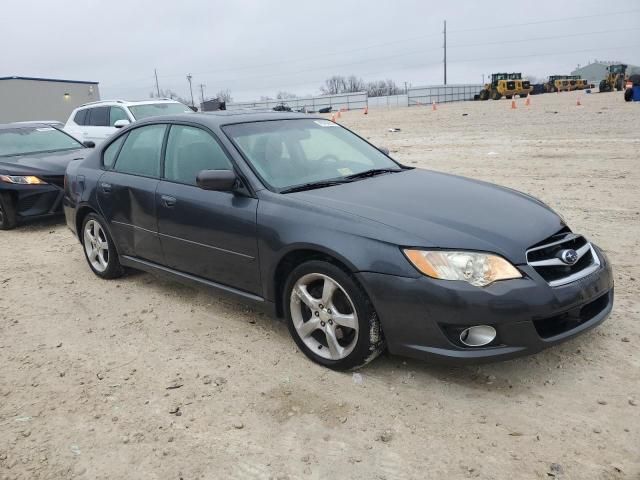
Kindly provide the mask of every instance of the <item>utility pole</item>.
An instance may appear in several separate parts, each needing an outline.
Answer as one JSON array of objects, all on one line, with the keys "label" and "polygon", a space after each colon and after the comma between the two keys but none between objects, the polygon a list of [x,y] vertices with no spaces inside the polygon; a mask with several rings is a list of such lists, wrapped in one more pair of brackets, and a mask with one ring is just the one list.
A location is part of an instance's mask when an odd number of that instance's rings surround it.
[{"label": "utility pole", "polygon": [[203,104],[205,100],[204,91],[204,87],[207,85],[201,84],[199,85],[201,92],[201,97]]},{"label": "utility pole", "polygon": [[192,88],[192,76],[189,72],[186,77],[189,83],[191,99],[191,106],[195,106],[194,103],[193,93]]},{"label": "utility pole", "polygon": [[158,99],[160,96],[160,92],[158,80],[157,69],[154,69],[155,79],[156,84],[156,88]]},{"label": "utility pole", "polygon": [[444,36],[444,85],[448,84],[447,83],[447,37],[446,24],[446,20],[444,20],[444,32],[443,30]]}]

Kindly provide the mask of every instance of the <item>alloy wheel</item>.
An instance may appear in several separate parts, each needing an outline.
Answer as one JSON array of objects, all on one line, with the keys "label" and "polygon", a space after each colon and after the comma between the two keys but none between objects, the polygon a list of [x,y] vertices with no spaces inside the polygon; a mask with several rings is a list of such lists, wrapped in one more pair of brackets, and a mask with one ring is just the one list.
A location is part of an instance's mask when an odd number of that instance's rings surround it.
[{"label": "alloy wheel", "polygon": [[107,269],[109,262],[109,247],[107,237],[101,225],[96,220],[89,220],[86,224],[84,230],[84,245],[88,260],[94,269],[98,272],[102,273]]},{"label": "alloy wheel", "polygon": [[352,300],[340,284],[328,276],[317,273],[310,273],[297,280],[291,292],[290,303],[290,310],[294,328],[304,344],[321,357],[330,360],[340,360],[348,356],[356,346],[359,330],[358,316]]}]

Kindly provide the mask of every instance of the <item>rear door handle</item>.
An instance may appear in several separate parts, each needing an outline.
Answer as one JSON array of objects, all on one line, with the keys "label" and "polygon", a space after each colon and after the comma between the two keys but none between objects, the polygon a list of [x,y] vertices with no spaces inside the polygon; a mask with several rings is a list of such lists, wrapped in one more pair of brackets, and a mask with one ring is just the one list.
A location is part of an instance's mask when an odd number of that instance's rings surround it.
[{"label": "rear door handle", "polygon": [[176,198],[166,195],[161,195],[161,199],[164,206],[171,208],[175,206],[176,204]]},{"label": "rear door handle", "polygon": [[112,189],[112,185],[108,183],[104,182],[101,182],[100,184],[101,190],[102,188],[103,193],[107,194],[111,193]]}]

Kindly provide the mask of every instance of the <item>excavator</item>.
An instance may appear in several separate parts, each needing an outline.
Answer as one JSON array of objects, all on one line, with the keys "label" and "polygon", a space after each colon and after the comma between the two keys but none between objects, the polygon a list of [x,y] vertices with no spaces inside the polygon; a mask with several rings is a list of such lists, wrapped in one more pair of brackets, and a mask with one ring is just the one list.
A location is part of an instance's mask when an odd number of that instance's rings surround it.
[{"label": "excavator", "polygon": [[508,99],[510,99],[517,95],[521,97],[526,97],[533,89],[529,81],[525,79],[523,81],[521,73],[495,73],[491,75],[491,83],[485,84],[478,96],[479,100],[487,100],[490,98],[494,100],[498,100],[504,96]]},{"label": "excavator", "polygon": [[599,87],[600,92],[609,92],[614,90],[620,91],[624,90],[627,79],[626,74],[627,65],[623,64],[612,64],[607,67],[608,72],[607,77],[600,82]]}]

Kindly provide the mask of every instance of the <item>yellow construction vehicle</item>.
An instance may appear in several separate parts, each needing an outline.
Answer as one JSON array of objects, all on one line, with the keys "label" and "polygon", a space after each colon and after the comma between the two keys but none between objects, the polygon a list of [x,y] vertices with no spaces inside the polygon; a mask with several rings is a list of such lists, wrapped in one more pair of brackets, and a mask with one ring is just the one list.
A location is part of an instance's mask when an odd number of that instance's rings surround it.
[{"label": "yellow construction vehicle", "polygon": [[518,95],[525,98],[533,89],[528,80],[522,78],[521,73],[495,73],[491,75],[491,83],[485,84],[478,97],[481,101],[490,99],[497,100],[503,97],[510,99],[514,96]]},{"label": "yellow construction vehicle", "polygon": [[554,75],[549,77],[548,81],[544,84],[546,93],[561,91],[583,90],[590,87],[589,83],[578,75]]},{"label": "yellow construction vehicle", "polygon": [[599,87],[600,92],[609,92],[615,90],[621,91],[625,89],[625,84],[627,80],[626,73],[627,65],[623,64],[612,64],[607,67],[608,72],[607,77],[600,82]]}]

